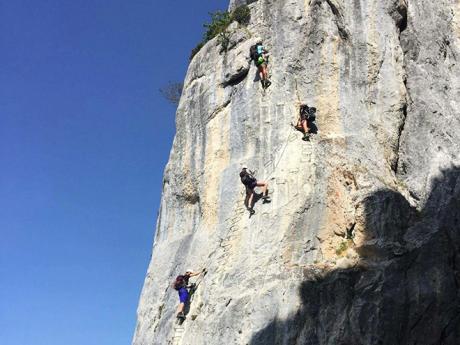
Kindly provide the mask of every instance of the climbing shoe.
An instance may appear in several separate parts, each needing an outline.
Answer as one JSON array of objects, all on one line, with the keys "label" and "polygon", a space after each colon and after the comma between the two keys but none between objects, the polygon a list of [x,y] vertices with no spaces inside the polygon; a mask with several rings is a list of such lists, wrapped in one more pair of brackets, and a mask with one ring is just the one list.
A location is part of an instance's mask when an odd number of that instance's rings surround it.
[{"label": "climbing shoe", "polygon": [[302,140],[306,141],[310,141],[310,136],[307,134],[305,134],[302,139]]},{"label": "climbing shoe", "polygon": [[250,215],[254,215],[255,214],[255,210],[251,209],[247,210],[249,211]]},{"label": "climbing shoe", "polygon": [[177,314],[177,318],[180,319],[185,319],[185,314],[182,312],[181,312]]},{"label": "climbing shoe", "polygon": [[271,201],[271,200],[269,196],[266,196],[262,197],[262,199],[264,204],[266,203],[270,203]]},{"label": "climbing shoe", "polygon": [[265,88],[267,88],[271,85],[271,81],[270,80],[266,80],[265,83]]}]

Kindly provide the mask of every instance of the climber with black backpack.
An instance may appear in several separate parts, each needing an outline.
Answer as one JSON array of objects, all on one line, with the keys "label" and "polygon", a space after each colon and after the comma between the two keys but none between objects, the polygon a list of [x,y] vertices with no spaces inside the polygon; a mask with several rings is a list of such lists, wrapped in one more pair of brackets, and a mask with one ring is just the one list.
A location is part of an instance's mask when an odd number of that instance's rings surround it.
[{"label": "climber with black backpack", "polygon": [[189,285],[189,281],[190,277],[197,276],[206,271],[204,269],[199,272],[194,272],[190,269],[187,269],[184,275],[177,276],[173,284],[173,288],[178,291],[180,303],[177,310],[177,318],[183,320],[185,319],[185,315],[184,310],[185,304],[189,302],[190,294],[190,289],[194,289],[194,284]]},{"label": "climber with black backpack", "polygon": [[302,104],[300,107],[299,116],[297,123],[294,127],[298,130],[304,134],[302,140],[307,141],[311,140],[310,139],[311,127],[314,126],[313,122],[315,121],[316,117],[316,108],[312,107],[310,107],[306,104]]},{"label": "climber with black backpack", "polygon": [[262,195],[263,203],[267,203],[271,202],[271,201],[268,195],[268,183],[264,181],[259,181],[254,177],[254,173],[245,167],[243,167],[239,175],[242,183],[245,185],[246,191],[245,205],[250,214],[251,215],[255,214],[254,208],[254,197],[255,191],[253,190],[257,187],[262,187]]},{"label": "climber with black backpack", "polygon": [[271,85],[271,81],[269,80],[268,69],[267,64],[268,66],[268,56],[269,58],[268,52],[263,45],[261,41],[258,41],[255,45],[251,46],[250,51],[250,57],[254,62],[258,69],[259,75],[263,89],[267,88]]}]

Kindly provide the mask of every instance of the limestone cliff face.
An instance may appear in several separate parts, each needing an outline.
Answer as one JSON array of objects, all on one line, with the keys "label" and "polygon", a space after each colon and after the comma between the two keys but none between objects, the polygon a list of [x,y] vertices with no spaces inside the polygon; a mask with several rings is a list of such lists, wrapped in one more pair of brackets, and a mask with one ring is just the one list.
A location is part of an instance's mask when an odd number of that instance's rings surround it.
[{"label": "limestone cliff face", "polygon": [[[250,0],[251,22],[247,27],[231,24],[229,49],[225,53],[217,39],[208,42],[190,64],[177,114],[177,132],[164,176],[163,192],[152,257],[140,300],[134,345],[273,344],[419,344],[459,344],[460,334],[460,174],[458,155],[460,144],[460,1],[454,0]],[[187,268],[208,268],[193,298],[187,320],[180,326],[175,323],[178,294],[170,286],[173,279]],[[255,205],[256,214],[250,217],[243,204],[245,192],[238,175],[243,164],[256,172],[258,179],[268,180],[272,203]],[[270,52],[271,87],[263,93],[254,66],[248,59],[249,47],[261,38]],[[317,107],[317,133],[306,143],[292,126],[302,103]],[[230,9],[246,1],[231,0]]]}]

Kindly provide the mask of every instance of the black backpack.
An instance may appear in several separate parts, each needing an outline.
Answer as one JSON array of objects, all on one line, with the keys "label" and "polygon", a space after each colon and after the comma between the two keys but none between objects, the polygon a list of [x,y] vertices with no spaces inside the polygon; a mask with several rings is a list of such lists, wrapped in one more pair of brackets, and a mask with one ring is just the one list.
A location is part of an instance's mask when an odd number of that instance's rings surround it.
[{"label": "black backpack", "polygon": [[316,108],[314,107],[308,107],[308,105],[302,105],[300,109],[300,113],[309,121],[315,121],[316,117]]},{"label": "black backpack", "polygon": [[241,177],[241,181],[244,185],[249,187],[252,183],[256,181],[256,179],[250,175],[248,174],[246,174]]},{"label": "black backpack", "polygon": [[255,61],[257,61],[257,60],[259,56],[259,54],[257,52],[257,44],[256,44],[250,47],[250,58]]},{"label": "black backpack", "polygon": [[308,108],[309,110],[309,120],[311,121],[315,121],[316,117],[316,108],[314,107],[310,107]]}]

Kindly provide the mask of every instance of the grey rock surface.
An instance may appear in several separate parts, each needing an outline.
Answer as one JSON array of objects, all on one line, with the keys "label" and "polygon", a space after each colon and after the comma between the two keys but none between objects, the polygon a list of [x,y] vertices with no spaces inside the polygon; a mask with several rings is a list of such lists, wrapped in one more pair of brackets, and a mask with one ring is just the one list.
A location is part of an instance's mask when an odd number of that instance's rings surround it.
[{"label": "grey rock surface", "polygon": [[[140,299],[133,345],[294,344],[419,344],[458,345],[460,337],[460,172],[458,155],[460,144],[460,67],[460,1],[450,0],[353,0],[250,0],[251,21],[247,28],[234,23],[229,27],[230,49],[224,52],[217,38],[207,43],[190,64],[176,118],[177,132],[166,169],[152,257]],[[175,277],[189,267],[207,269],[190,304],[187,319],[181,326],[175,323],[177,292],[170,287]],[[256,202],[256,214],[250,217],[243,204],[245,192],[238,175],[242,165],[256,171],[257,178],[268,182],[272,203]],[[263,92],[254,65],[248,59],[249,47],[261,38],[269,51],[272,86]],[[316,107],[318,132],[308,142],[301,141],[301,134],[290,125],[296,121],[301,103]],[[231,0],[230,9],[243,2]]]},{"label": "grey rock surface", "polygon": [[248,5],[253,3],[259,0],[230,0],[229,9],[230,11],[234,9],[239,6],[244,5]]}]

